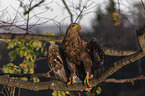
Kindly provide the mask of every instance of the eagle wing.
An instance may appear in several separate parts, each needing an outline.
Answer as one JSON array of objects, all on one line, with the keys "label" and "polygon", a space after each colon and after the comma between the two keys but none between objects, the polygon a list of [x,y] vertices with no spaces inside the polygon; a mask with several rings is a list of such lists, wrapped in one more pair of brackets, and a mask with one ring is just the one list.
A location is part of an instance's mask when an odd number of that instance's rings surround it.
[{"label": "eagle wing", "polygon": [[95,38],[91,38],[93,39],[90,39],[87,43],[86,47],[90,56],[92,60],[93,65],[92,70],[93,76],[96,77],[100,76],[105,70],[103,69],[105,69],[104,66],[104,59],[105,55],[103,50],[98,42],[99,41]]},{"label": "eagle wing", "polygon": [[67,82],[68,79],[67,78],[66,71],[64,67],[64,62],[62,58],[62,55],[60,51],[62,48],[57,45],[53,44],[52,43],[49,47],[48,56],[48,58],[50,66],[52,69],[56,78],[59,80],[64,81],[62,82]]}]

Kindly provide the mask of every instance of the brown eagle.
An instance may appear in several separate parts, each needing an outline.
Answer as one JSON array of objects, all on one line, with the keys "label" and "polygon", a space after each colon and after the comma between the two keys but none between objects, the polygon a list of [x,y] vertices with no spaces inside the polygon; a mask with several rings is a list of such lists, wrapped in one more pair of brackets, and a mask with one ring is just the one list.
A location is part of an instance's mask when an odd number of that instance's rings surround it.
[{"label": "brown eagle", "polygon": [[71,73],[70,76],[69,81],[70,79],[71,83],[76,83],[75,78],[77,76],[82,80],[88,85],[89,85],[89,80],[92,75],[97,75],[98,73],[98,69],[103,63],[104,57],[104,53],[100,46],[99,45],[97,41],[98,40],[94,38],[89,41],[88,43],[81,39],[78,33],[78,30],[82,30],[82,27],[76,23],[73,23],[68,26],[63,42],[62,43],[62,44],[65,57],[66,57],[67,65]]}]

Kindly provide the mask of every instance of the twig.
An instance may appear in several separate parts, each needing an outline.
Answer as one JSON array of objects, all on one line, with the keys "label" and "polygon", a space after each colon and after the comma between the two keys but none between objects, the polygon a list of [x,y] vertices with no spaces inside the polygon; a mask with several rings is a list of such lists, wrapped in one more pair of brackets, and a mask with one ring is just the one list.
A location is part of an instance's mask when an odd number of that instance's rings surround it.
[{"label": "twig", "polygon": [[141,0],[141,2],[143,6],[144,10],[145,8],[145,4],[144,6],[143,0]]},{"label": "twig", "polygon": [[73,15],[70,10],[65,1],[66,0],[62,0],[63,3],[69,14],[71,19],[71,23],[73,23]]},{"label": "twig", "polygon": [[134,82],[138,80],[145,80],[145,78],[142,74],[142,76],[139,76],[135,78],[125,79],[113,79],[115,78],[111,79],[107,79],[102,82],[107,83],[132,83],[134,86]]},{"label": "twig", "polygon": [[118,0],[118,13],[120,13],[120,1]]},{"label": "twig", "polygon": [[36,4],[28,9],[28,11],[26,11],[25,10],[24,15],[29,14],[31,10],[32,10],[36,7],[37,7],[45,1],[46,0],[42,0]]}]

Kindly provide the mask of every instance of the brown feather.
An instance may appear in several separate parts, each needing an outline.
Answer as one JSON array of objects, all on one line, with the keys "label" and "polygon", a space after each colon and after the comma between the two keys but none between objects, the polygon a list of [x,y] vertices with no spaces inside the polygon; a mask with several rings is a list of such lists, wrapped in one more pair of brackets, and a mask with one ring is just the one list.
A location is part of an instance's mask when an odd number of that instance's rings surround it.
[{"label": "brown feather", "polygon": [[[93,73],[95,76],[95,78],[97,73],[98,75],[98,69],[100,68],[102,67],[100,66],[104,66],[100,64],[103,64],[104,58],[104,53],[99,44],[98,43],[97,39],[93,38],[90,41],[86,42],[80,38],[78,31],[79,30],[77,30],[73,28],[79,24],[73,23],[72,25],[71,23],[67,29],[66,34],[62,43],[63,48],[65,57],[70,61],[68,62],[72,62],[73,66],[75,65],[76,67],[77,68],[71,67],[68,69],[72,69],[70,70],[72,73],[74,72],[77,72],[77,74],[80,78],[82,80],[85,78],[86,72]],[[68,66],[70,66],[69,63]],[[73,70],[73,72],[72,72],[71,70]],[[75,69],[77,71],[74,71]],[[74,70],[73,69],[74,68]]]},{"label": "brown feather", "polygon": [[49,46],[48,57],[49,62],[50,66],[52,69],[56,78],[59,80],[64,81],[62,82],[67,82],[68,78],[67,77],[66,72],[64,68],[64,63],[61,56],[59,49],[59,47],[60,46],[53,44]]}]

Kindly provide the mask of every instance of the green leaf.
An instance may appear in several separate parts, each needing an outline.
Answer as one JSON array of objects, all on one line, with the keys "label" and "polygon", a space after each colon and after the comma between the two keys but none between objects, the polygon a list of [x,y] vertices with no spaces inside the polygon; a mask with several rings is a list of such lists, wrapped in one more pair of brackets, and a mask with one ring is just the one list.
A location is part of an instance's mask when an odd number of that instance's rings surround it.
[{"label": "green leaf", "polygon": [[26,74],[27,74],[29,70],[28,67],[24,67],[23,69],[23,73]]},{"label": "green leaf", "polygon": [[101,87],[98,86],[97,90],[96,91],[97,94],[100,94],[102,90]]},{"label": "green leaf", "polygon": [[52,94],[52,96],[57,96],[57,91],[53,91]]},{"label": "green leaf", "polygon": [[52,34],[52,36],[56,36],[56,34]]},{"label": "green leaf", "polygon": [[51,34],[51,32],[46,32],[46,34],[50,36]]},{"label": "green leaf", "polygon": [[26,77],[22,77],[19,79],[26,81],[29,79]]},{"label": "green leaf", "polygon": [[33,58],[32,59],[32,54],[27,54],[26,59],[28,60],[32,60]]},{"label": "green leaf", "polygon": [[66,94],[70,94],[70,92],[69,91],[65,91]]},{"label": "green leaf", "polygon": [[55,44],[55,41],[49,41],[50,44]]},{"label": "green leaf", "polygon": [[38,47],[42,47],[42,42],[41,41],[37,41],[37,45]]},{"label": "green leaf", "polygon": [[14,47],[14,43],[12,42],[9,43],[7,48],[9,49]]},{"label": "green leaf", "polygon": [[12,63],[8,63],[8,64],[2,67],[3,72],[6,73],[20,73],[21,71],[22,70],[18,67],[20,66],[17,66]]},{"label": "green leaf", "polygon": [[47,56],[48,52],[46,51],[42,54],[45,56]]},{"label": "green leaf", "polygon": [[5,73],[9,73],[9,68],[4,66],[3,68],[2,66],[2,71]]},{"label": "green leaf", "polygon": [[34,74],[34,68],[31,68],[29,73],[32,74]]},{"label": "green leaf", "polygon": [[35,41],[32,43],[33,47],[35,47],[36,49],[37,45],[37,41]]},{"label": "green leaf", "polygon": [[39,78],[33,77],[33,82],[40,82]]},{"label": "green leaf", "polygon": [[11,42],[11,40],[7,40],[4,42],[9,43]]},{"label": "green leaf", "polygon": [[28,51],[24,51],[24,56],[27,56],[28,53],[26,52]]},{"label": "green leaf", "polygon": [[[66,92],[64,91],[53,91],[52,96],[66,96]],[[67,95],[72,96],[70,94]]]},{"label": "green leaf", "polygon": [[44,49],[42,46],[41,51],[42,54],[44,50]]},{"label": "green leaf", "polygon": [[20,50],[19,54],[21,57],[24,56],[25,52],[24,50]]},{"label": "green leaf", "polygon": [[11,59],[11,61],[14,61],[16,57],[16,51],[14,50],[12,51],[10,51],[9,54],[8,54]]}]

